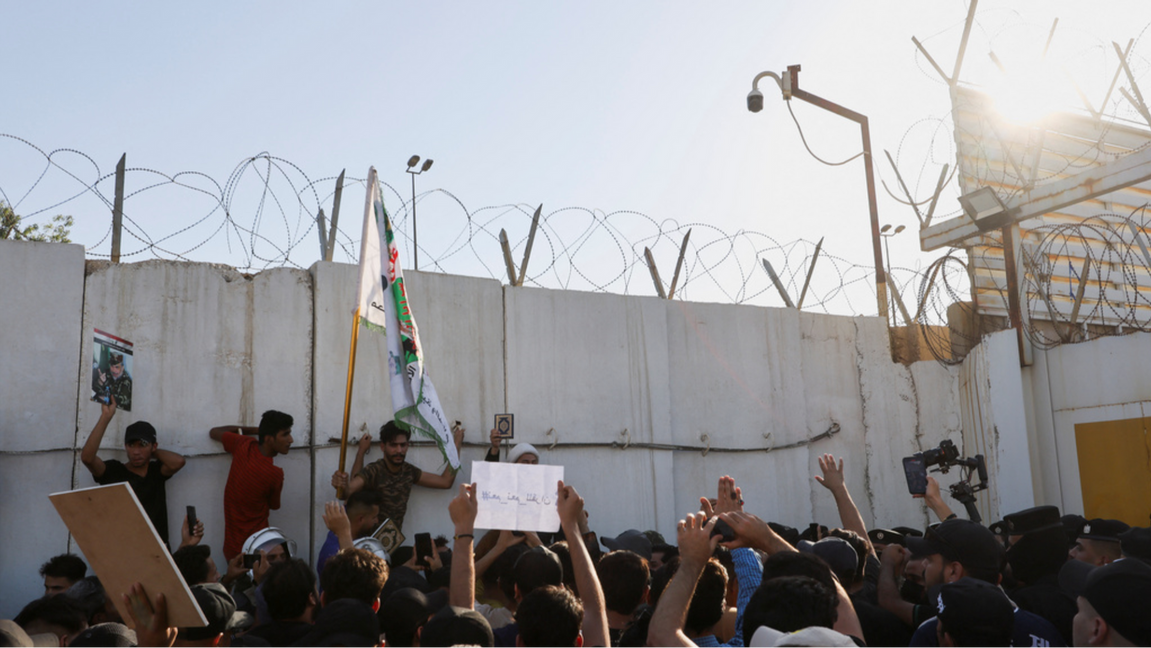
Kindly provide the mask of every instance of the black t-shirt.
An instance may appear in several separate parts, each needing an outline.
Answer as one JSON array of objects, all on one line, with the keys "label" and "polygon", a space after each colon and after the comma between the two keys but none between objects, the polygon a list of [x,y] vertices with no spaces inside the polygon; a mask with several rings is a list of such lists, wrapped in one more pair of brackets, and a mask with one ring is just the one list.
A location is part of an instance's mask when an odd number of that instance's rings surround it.
[{"label": "black t-shirt", "polygon": [[1073,640],[1071,633],[1073,619],[1078,610],[1076,601],[1058,587],[1057,575],[1046,575],[1031,585],[1018,589],[1011,593],[1010,597],[1020,608],[1033,613],[1051,622],[1070,646]]},{"label": "black t-shirt", "polygon": [[913,633],[913,628],[904,623],[893,613],[867,600],[862,591],[850,596],[861,625],[864,639],[869,646],[908,646]]},{"label": "black t-shirt", "polygon": [[98,484],[105,485],[126,482],[131,487],[166,547],[169,547],[168,526],[168,518],[166,502],[166,488],[165,483],[170,477],[162,474],[162,465],[157,459],[149,462],[146,475],[142,477],[132,472],[119,460],[104,460],[105,470],[101,477],[96,480]]}]

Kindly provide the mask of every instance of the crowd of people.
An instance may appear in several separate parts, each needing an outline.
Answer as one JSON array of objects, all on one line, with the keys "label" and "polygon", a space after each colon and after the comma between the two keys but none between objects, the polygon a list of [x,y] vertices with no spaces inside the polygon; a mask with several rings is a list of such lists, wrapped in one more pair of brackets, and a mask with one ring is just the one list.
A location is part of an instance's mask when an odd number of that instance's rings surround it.
[{"label": "crowd of people", "polygon": [[[373,439],[361,438],[352,471],[333,473],[332,484],[347,501],[328,501],[322,515],[329,532],[314,565],[300,555],[296,542],[268,523],[269,511],[278,508],[285,473],[273,461],[291,447],[291,416],[269,410],[258,427],[222,426],[209,432],[234,457],[225,492],[224,541],[218,564],[203,539],[205,521],[184,519],[173,560],[206,619],[207,626],[182,628],[169,625],[167,597],[137,583],[127,592],[107,592],[80,557],[68,554],[51,558],[41,566],[45,596],[29,602],[13,621],[0,621],[0,645],[145,646],[867,646],[1064,646],[1151,645],[1151,528],[1061,513],[1054,505],[1014,512],[988,527],[954,514],[930,477],[924,500],[940,521],[925,528],[867,528],[845,483],[843,459],[822,455],[816,480],[833,497],[840,519],[837,529],[810,524],[803,530],[753,515],[758,494],[744,492],[729,475],[719,478],[716,492],[701,495],[698,511],[679,521],[675,539],[636,529],[599,539],[575,485],[558,482],[555,502],[561,528],[554,534],[476,529],[477,495],[475,484],[460,484],[445,513],[453,525],[453,538],[437,537],[429,556],[406,546],[388,551],[372,533],[384,519],[402,527],[412,487],[453,488],[456,472],[428,473],[406,462],[409,432],[390,421],[378,434],[383,458],[364,466]],[[83,450],[82,461],[100,483],[128,482],[150,517],[166,521],[163,484],[185,464],[181,456],[158,449],[155,429],[135,422],[124,436],[129,463],[98,459],[96,450],[116,407],[108,404]],[[522,442],[507,453],[506,462],[536,464],[539,450]],[[493,429],[487,461],[501,461],[500,440]]]}]

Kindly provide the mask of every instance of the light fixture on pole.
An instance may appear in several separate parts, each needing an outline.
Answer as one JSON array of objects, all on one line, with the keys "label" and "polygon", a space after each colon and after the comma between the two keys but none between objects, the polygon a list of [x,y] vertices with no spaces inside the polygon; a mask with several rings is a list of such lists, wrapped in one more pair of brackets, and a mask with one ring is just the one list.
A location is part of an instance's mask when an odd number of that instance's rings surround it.
[{"label": "light fixture on pole", "polygon": [[958,199],[965,213],[982,232],[1000,229],[1009,224],[1011,220],[1012,210],[1006,206],[991,187],[983,187],[975,191],[962,195]]},{"label": "light fixture on pole", "polygon": [[892,226],[888,224],[880,228],[880,236],[883,238],[885,255],[887,260],[886,268],[887,276],[891,277],[891,260],[888,242],[890,238],[900,233],[905,229],[905,225],[899,225],[891,232]]},{"label": "light fixture on pole", "polygon": [[412,181],[412,219],[413,241],[413,269],[418,271],[418,241],[416,211],[415,176],[429,170],[433,164],[433,160],[429,159],[425,160],[422,166],[417,170],[413,170],[420,161],[420,156],[414,155],[408,159],[406,172],[411,175]]},{"label": "light fixture on pole", "polygon": [[872,160],[868,117],[822,98],[799,88],[800,65],[792,65],[781,75],[768,71],[758,74],[753,80],[753,87],[747,98],[747,105],[750,112],[758,112],[762,111],[764,96],[758,89],[758,82],[766,77],[771,77],[779,85],[784,101],[795,97],[860,124],[863,149],[863,158],[866,178],[876,279],[877,305],[880,317],[887,319],[887,279],[883,264],[878,217],[877,197]]}]

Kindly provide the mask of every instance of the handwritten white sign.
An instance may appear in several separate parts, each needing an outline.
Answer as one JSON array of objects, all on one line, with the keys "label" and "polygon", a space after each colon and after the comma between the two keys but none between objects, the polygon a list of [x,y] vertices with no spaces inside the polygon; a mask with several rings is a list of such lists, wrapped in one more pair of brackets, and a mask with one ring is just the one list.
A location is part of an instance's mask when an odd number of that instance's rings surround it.
[{"label": "handwritten white sign", "polygon": [[476,528],[485,529],[557,532],[561,526],[556,506],[557,482],[563,479],[564,466],[519,464],[473,461],[471,476],[476,485],[477,509]]}]

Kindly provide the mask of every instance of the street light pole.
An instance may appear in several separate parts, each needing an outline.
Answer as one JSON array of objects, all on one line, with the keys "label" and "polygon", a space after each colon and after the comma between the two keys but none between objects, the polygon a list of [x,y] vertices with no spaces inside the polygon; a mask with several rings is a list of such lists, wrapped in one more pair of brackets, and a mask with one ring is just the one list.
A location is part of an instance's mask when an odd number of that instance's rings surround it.
[{"label": "street light pole", "polygon": [[748,96],[748,107],[753,113],[762,110],[763,98],[757,87],[758,81],[766,76],[772,77],[779,84],[785,100],[795,97],[860,124],[863,148],[863,156],[867,187],[876,282],[878,314],[886,319],[888,315],[887,281],[880,241],[880,228],[878,216],[877,197],[873,169],[868,117],[800,89],[798,79],[801,65],[790,65],[782,78],[771,72],[763,72],[754,79],[752,92]]},{"label": "street light pole", "polygon": [[427,159],[419,170],[413,171],[413,169],[419,162],[421,158],[417,155],[413,155],[408,160],[406,172],[411,175],[412,183],[412,219],[413,241],[413,269],[418,271],[418,237],[416,211],[415,176],[427,171],[433,166],[433,159]]}]

